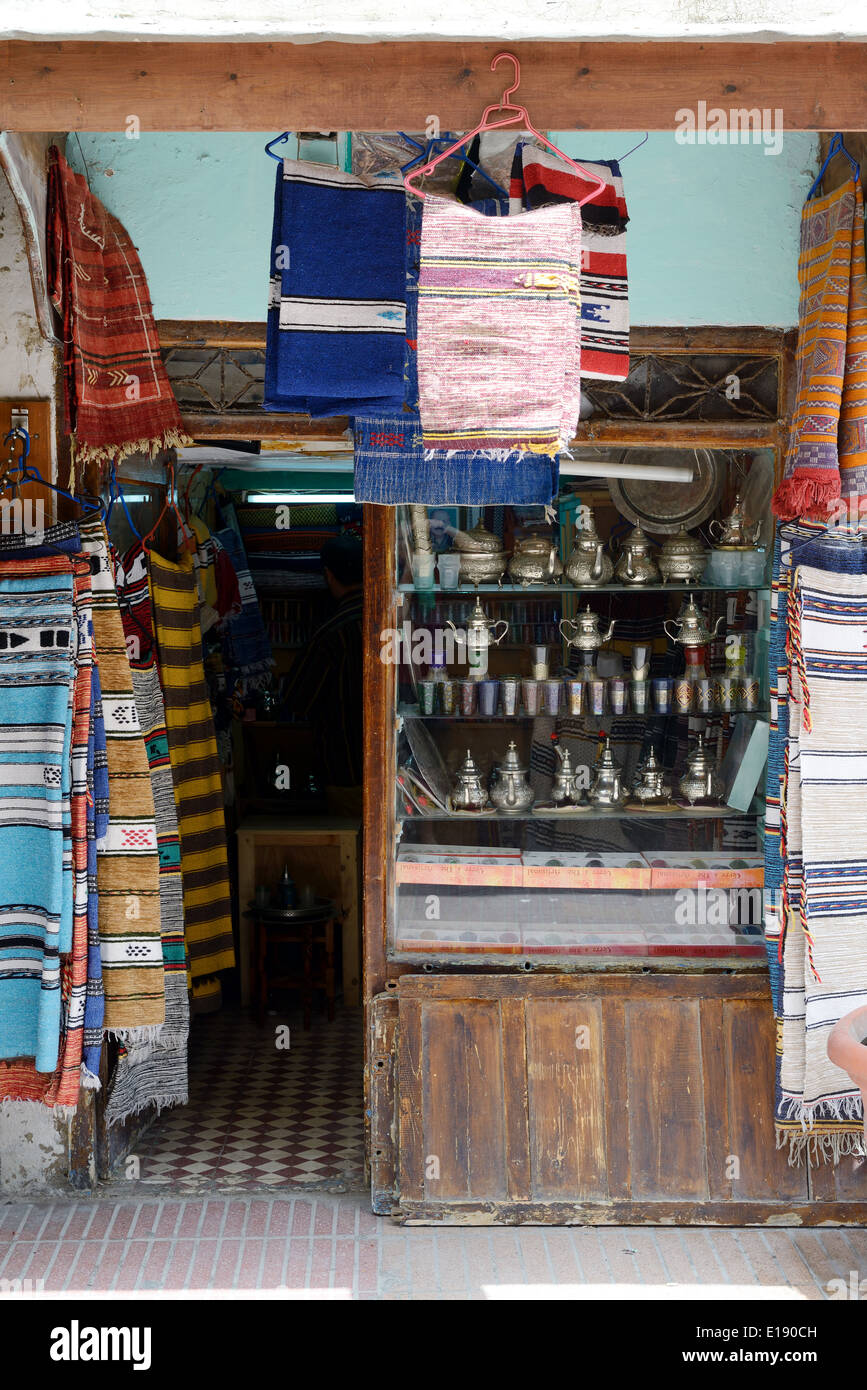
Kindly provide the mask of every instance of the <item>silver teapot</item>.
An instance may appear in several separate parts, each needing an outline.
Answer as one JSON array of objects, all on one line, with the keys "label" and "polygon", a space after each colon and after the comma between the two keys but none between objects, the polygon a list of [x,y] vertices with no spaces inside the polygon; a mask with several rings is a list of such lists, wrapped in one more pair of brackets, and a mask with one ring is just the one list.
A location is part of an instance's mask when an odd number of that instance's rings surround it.
[{"label": "silver teapot", "polygon": [[509,576],[514,582],[522,585],[551,583],[559,579],[564,571],[556,547],[547,535],[534,534],[518,540],[508,565]]},{"label": "silver teapot", "polygon": [[465,760],[458,771],[454,789],[451,798],[452,810],[479,811],[485,809],[488,804],[488,797],[479,771],[468,748]]},{"label": "silver teapot", "polygon": [[657,561],[663,583],[670,581],[695,582],[701,578],[707,561],[707,551],[699,539],[691,536],[682,527],[679,532],[667,538],[663,545]]},{"label": "silver teapot", "polygon": [[638,524],[621,544],[619,557],[614,569],[614,577],[622,583],[638,585],[657,582],[660,578],[660,573],[652,554],[652,542]]},{"label": "silver teapot", "polygon": [[580,527],[576,524],[574,543],[565,567],[565,575],[570,582],[579,587],[591,587],[606,584],[611,580],[613,572],[613,562],[604,550],[604,544],[598,534],[592,509],[586,507],[587,521],[586,525]]},{"label": "silver teapot", "polygon": [[[498,645],[505,637],[509,630],[509,623],[504,619],[492,620],[487,617],[478,596],[465,631],[459,630],[451,620],[447,620],[447,625],[452,629],[457,646],[466,646],[466,658],[471,676],[482,675],[487,671],[487,652],[490,645]],[[495,630],[501,627],[503,630],[497,636]]]},{"label": "silver teapot", "polygon": [[498,583],[505,573],[508,557],[499,538],[494,535],[480,521],[469,531],[454,530],[451,534],[452,545],[460,554],[459,581],[478,585],[484,583]]},{"label": "silver teapot", "polygon": [[669,623],[673,620],[668,620],[663,623],[664,632],[674,644],[686,647],[696,647],[705,646],[717,635],[720,625],[725,621],[724,616],[718,618],[712,630],[708,627],[703,615],[695,603],[693,595],[690,593],[688,602],[684,605],[679,616],[673,622],[678,625],[678,632],[669,631]]},{"label": "silver teapot", "polygon": [[[599,619],[588,604],[585,609],[580,610],[576,619],[560,619],[559,630],[567,644],[582,653],[585,666],[592,666],[596,651],[611,639],[617,621],[612,619],[607,630],[604,634],[599,631]],[[572,628],[571,636],[567,629]]]},{"label": "silver teapot", "polygon": [[572,766],[570,751],[563,748],[558,742],[554,746],[558,762],[553,781],[551,799],[554,805],[577,805],[586,804],[586,796],[582,788],[577,785],[577,774]]},{"label": "silver teapot", "polygon": [[610,748],[610,738],[606,735],[601,755],[595,766],[593,782],[589,794],[590,801],[594,806],[602,808],[616,808],[622,805],[625,799],[625,792],[622,780],[622,769],[615,761]]},{"label": "silver teapot", "polygon": [[[721,522],[715,519],[710,522],[708,528],[715,541],[717,549],[736,550],[752,550],[757,547],[762,523],[748,524],[741,494],[736,493],[732,512]],[[716,538],[714,528],[719,529],[719,539]]]},{"label": "silver teapot", "polygon": [[645,805],[650,805],[667,803],[671,796],[671,785],[665,782],[665,770],[658,761],[655,750],[652,745],[636,778],[632,794],[634,800]]},{"label": "silver teapot", "polygon": [[723,783],[717,771],[715,762],[702,734],[700,733],[695,747],[687,758],[687,768],[678,785],[680,795],[691,805],[702,803],[716,804],[720,801],[723,791]]},{"label": "silver teapot", "polygon": [[490,787],[490,800],[497,809],[507,814],[517,814],[531,807],[535,799],[535,795],[526,778],[526,768],[521,765],[517,752],[516,745],[513,740],[509,745],[506,755],[499,767],[497,777]]}]

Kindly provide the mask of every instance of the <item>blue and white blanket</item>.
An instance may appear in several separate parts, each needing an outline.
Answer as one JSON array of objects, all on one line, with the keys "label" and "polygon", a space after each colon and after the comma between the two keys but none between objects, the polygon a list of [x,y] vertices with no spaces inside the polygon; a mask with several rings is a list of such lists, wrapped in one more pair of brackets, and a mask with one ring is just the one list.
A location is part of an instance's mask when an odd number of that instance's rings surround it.
[{"label": "blue and white blanket", "polygon": [[406,197],[402,181],[396,176],[360,177],[326,165],[284,159],[277,171],[270,269],[264,408],[271,411],[308,413],[314,418],[353,414],[360,410],[400,409],[404,400],[405,278],[404,260]]}]

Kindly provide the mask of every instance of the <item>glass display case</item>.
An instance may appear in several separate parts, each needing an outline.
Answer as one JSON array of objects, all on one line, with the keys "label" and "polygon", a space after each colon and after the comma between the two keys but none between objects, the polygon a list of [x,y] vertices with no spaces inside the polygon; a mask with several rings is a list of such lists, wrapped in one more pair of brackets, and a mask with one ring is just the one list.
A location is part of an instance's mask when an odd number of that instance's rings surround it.
[{"label": "glass display case", "polygon": [[[591,458],[622,477],[563,477],[555,508],[398,508],[399,627],[383,636],[383,659],[394,666],[396,741],[393,881],[388,958],[426,968],[556,969],[710,967],[763,968],[763,791],[769,714],[767,677],[772,451],[656,450],[657,469],[646,465],[648,451],[596,449]],[[684,467],[693,465],[692,481],[653,475]]]}]

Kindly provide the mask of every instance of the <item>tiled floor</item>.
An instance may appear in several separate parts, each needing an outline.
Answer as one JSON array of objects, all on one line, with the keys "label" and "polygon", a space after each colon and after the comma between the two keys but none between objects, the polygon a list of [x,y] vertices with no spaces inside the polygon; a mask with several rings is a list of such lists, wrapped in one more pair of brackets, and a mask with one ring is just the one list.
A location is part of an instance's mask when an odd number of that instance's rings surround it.
[{"label": "tiled floor", "polygon": [[613,1228],[401,1228],[371,1214],[364,1193],[335,1196],[215,1196],[143,1201],[70,1199],[49,1203],[0,1203],[0,1302],[4,1293],[116,1293],[191,1290],[220,1292],[254,1290],[283,1299],[306,1290],[319,1297],[345,1299],[681,1299],[814,1301],[858,1297],[859,1281],[867,1275],[867,1232],[862,1230]]},{"label": "tiled floor", "polygon": [[315,1011],[310,1032],[303,1031],[300,1017],[267,1016],[262,1029],[242,1010],[229,1008],[195,1020],[190,1039],[190,1104],[163,1113],[134,1145],[133,1164],[127,1159],[110,1186],[116,1190],[135,1181],[135,1191],[161,1189],[182,1193],[217,1191],[247,1192],[308,1187],[318,1190],[343,1191],[359,1187],[363,1180],[363,1047],[361,1010],[339,1009],[332,1023]]}]

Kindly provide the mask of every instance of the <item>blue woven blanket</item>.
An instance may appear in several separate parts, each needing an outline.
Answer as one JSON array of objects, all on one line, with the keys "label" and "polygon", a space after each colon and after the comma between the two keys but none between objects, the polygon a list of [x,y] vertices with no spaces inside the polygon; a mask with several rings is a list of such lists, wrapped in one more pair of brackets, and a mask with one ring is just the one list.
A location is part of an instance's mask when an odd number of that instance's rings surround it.
[{"label": "blue woven blanket", "polygon": [[264,400],[265,410],[309,413],[313,418],[355,414],[357,410],[402,407],[405,324],[404,260],[406,194],[399,177],[359,177],[326,165],[284,160],[277,169],[271,255]]},{"label": "blue woven blanket", "polygon": [[94,664],[91,681],[91,716],[88,746],[88,788],[91,794],[87,806],[87,864],[88,886],[87,935],[87,979],[84,1016],[83,1071],[96,1078],[99,1074],[105,1008],[98,912],[97,841],[103,839],[108,832],[108,809],[109,789],[105,727],[98,665]]},{"label": "blue woven blanket", "polygon": [[230,525],[214,534],[224,548],[236,572],[241,602],[240,614],[223,620],[220,626],[224,649],[224,662],[227,672],[233,677],[239,673],[243,679],[259,679],[268,676],[274,664],[269,640],[263,622],[254,584],[249,570],[242,540],[234,526]]},{"label": "blue woven blanket", "polygon": [[73,578],[71,573],[42,575],[0,581],[0,862],[3,866],[0,890],[0,1058],[34,1057],[37,1071],[52,1072],[58,1059],[61,1008],[59,955],[72,949],[72,876],[64,864],[72,722],[71,688],[74,677]]}]

